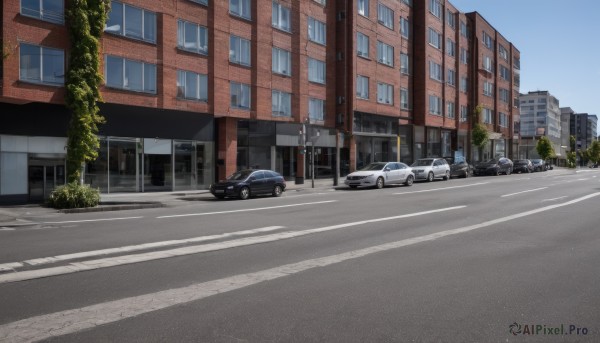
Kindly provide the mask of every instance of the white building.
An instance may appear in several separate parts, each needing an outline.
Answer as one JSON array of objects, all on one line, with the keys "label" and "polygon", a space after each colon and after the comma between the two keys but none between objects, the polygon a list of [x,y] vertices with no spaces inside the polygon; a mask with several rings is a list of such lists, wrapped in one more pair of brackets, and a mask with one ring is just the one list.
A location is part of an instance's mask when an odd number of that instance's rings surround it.
[{"label": "white building", "polygon": [[535,148],[537,139],[542,136],[547,136],[553,144],[553,147],[558,159],[565,159],[564,153],[561,147],[562,143],[561,138],[561,111],[559,105],[559,100],[553,96],[547,91],[535,91],[520,95],[521,134],[522,142],[519,153],[519,158],[540,158]]}]

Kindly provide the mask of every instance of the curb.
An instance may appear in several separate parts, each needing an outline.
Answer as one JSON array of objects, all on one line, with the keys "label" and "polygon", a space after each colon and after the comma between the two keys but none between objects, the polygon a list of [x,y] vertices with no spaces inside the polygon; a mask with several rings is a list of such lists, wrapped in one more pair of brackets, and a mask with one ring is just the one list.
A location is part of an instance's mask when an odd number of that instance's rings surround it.
[{"label": "curb", "polygon": [[97,207],[84,208],[66,209],[59,210],[60,213],[72,214],[75,213],[103,212],[111,211],[130,210],[141,209],[166,207],[166,205],[162,203],[158,202],[148,202],[144,203],[127,203],[111,205],[111,204],[101,204]]}]

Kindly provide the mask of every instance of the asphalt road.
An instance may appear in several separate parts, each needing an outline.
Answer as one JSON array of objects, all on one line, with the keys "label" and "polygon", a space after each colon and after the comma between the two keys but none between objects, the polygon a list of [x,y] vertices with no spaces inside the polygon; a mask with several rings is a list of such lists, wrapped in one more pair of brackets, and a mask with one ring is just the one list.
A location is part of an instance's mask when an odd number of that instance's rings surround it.
[{"label": "asphalt road", "polygon": [[280,198],[217,201],[209,195],[195,197],[181,206],[105,213],[45,214],[31,218],[40,224],[11,231],[0,231],[0,266],[14,265],[14,271],[0,273],[0,341],[113,342],[501,342],[539,341],[600,342],[600,267],[600,234],[599,230],[600,172],[556,170],[542,173],[482,177],[362,190],[339,189],[285,194]]}]

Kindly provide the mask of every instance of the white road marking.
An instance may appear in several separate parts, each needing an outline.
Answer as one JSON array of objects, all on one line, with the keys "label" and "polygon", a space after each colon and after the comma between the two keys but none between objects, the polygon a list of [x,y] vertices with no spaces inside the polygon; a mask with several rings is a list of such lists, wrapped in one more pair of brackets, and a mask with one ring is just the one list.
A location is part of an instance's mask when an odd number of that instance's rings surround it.
[{"label": "white road marking", "polygon": [[502,195],[501,197],[507,197],[524,193],[536,191],[541,190],[548,188],[549,187],[541,187],[543,188],[539,188],[528,190],[523,191],[509,194]]},{"label": "white road marking", "polygon": [[392,250],[424,242],[434,241],[441,238],[476,230],[497,224],[580,202],[600,195],[600,193],[594,193],[574,200],[512,215],[469,226],[402,240],[371,247],[285,265],[252,273],[242,274],[216,280],[195,284],[189,286],[111,301],[80,308],[62,311],[29,318],[6,324],[0,326],[0,341],[21,342],[36,341],[69,334],[168,308],[174,306],[204,299],[211,296],[236,290],[261,283],[296,274],[316,268],[321,268],[378,253]]},{"label": "white road marking", "polygon": [[523,178],[515,179],[514,181],[526,180],[530,180],[532,178],[527,177],[529,178]]},{"label": "white road marking", "polygon": [[6,263],[0,264],[0,272],[9,271],[13,271],[15,268],[19,268],[23,266],[23,264],[18,262],[14,262],[12,263]]},{"label": "white road marking", "polygon": [[196,237],[187,239],[163,241],[143,244],[126,246],[122,247],[105,249],[61,255],[50,257],[40,258],[23,261],[23,263],[34,266],[39,265],[53,263],[75,259],[92,257],[104,255],[120,253],[136,251],[175,245],[194,243],[245,235],[248,235],[278,230],[284,228],[284,226],[272,226],[268,227],[240,231],[213,235]]},{"label": "white road marking", "polygon": [[565,198],[568,196],[563,196],[555,198],[547,199],[542,200],[542,202],[553,201]]},{"label": "white road marking", "polygon": [[590,179],[588,178],[579,178],[581,179],[577,179],[577,181],[585,181]]},{"label": "white road marking", "polygon": [[0,227],[0,231],[15,231],[15,229],[14,228],[4,227]]},{"label": "white road marking", "polygon": [[482,185],[491,183],[489,182],[481,182],[483,183],[478,183],[466,185],[458,186],[445,187],[441,188],[431,189],[416,191],[407,192],[393,193],[395,195],[411,194],[416,193],[428,192],[442,190],[452,189],[468,187]]},{"label": "white road marking", "polygon": [[4,283],[15,282],[91,270],[150,261],[155,260],[214,251],[276,241],[318,233],[372,223],[406,218],[453,210],[465,208],[467,206],[457,206],[447,208],[425,211],[390,217],[365,220],[300,231],[291,231],[268,235],[251,237],[228,241],[202,245],[190,246],[166,250],[129,255],[112,257],[108,257],[103,259],[69,263],[68,265],[43,269],[17,272],[10,274],[0,275],[0,284]]},{"label": "white road marking", "polygon": [[213,212],[195,213],[189,214],[173,215],[155,217],[158,219],[173,218],[179,217],[198,216],[221,214],[234,213],[256,211],[274,209],[290,207],[312,205],[328,203],[337,202],[337,200],[327,200],[329,201],[324,201],[305,203],[293,204],[276,206],[253,208],[235,210],[221,211]]},{"label": "white road marking", "polygon": [[69,221],[49,222],[42,222],[42,224],[56,224],[77,223],[93,222],[106,221],[112,221],[125,220],[138,219],[143,218],[143,216],[139,216],[137,217],[131,217],[111,218],[94,219],[84,220],[75,220]]}]

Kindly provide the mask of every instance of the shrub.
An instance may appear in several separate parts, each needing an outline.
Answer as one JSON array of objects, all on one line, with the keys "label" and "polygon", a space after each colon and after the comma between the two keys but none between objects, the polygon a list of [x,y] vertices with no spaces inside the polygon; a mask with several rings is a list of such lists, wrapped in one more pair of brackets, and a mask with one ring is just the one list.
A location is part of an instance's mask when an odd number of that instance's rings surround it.
[{"label": "shrub", "polygon": [[94,207],[98,205],[100,201],[100,194],[98,189],[91,188],[89,185],[80,185],[76,182],[72,182],[55,189],[51,194],[48,200],[48,205],[54,208],[60,209]]}]

